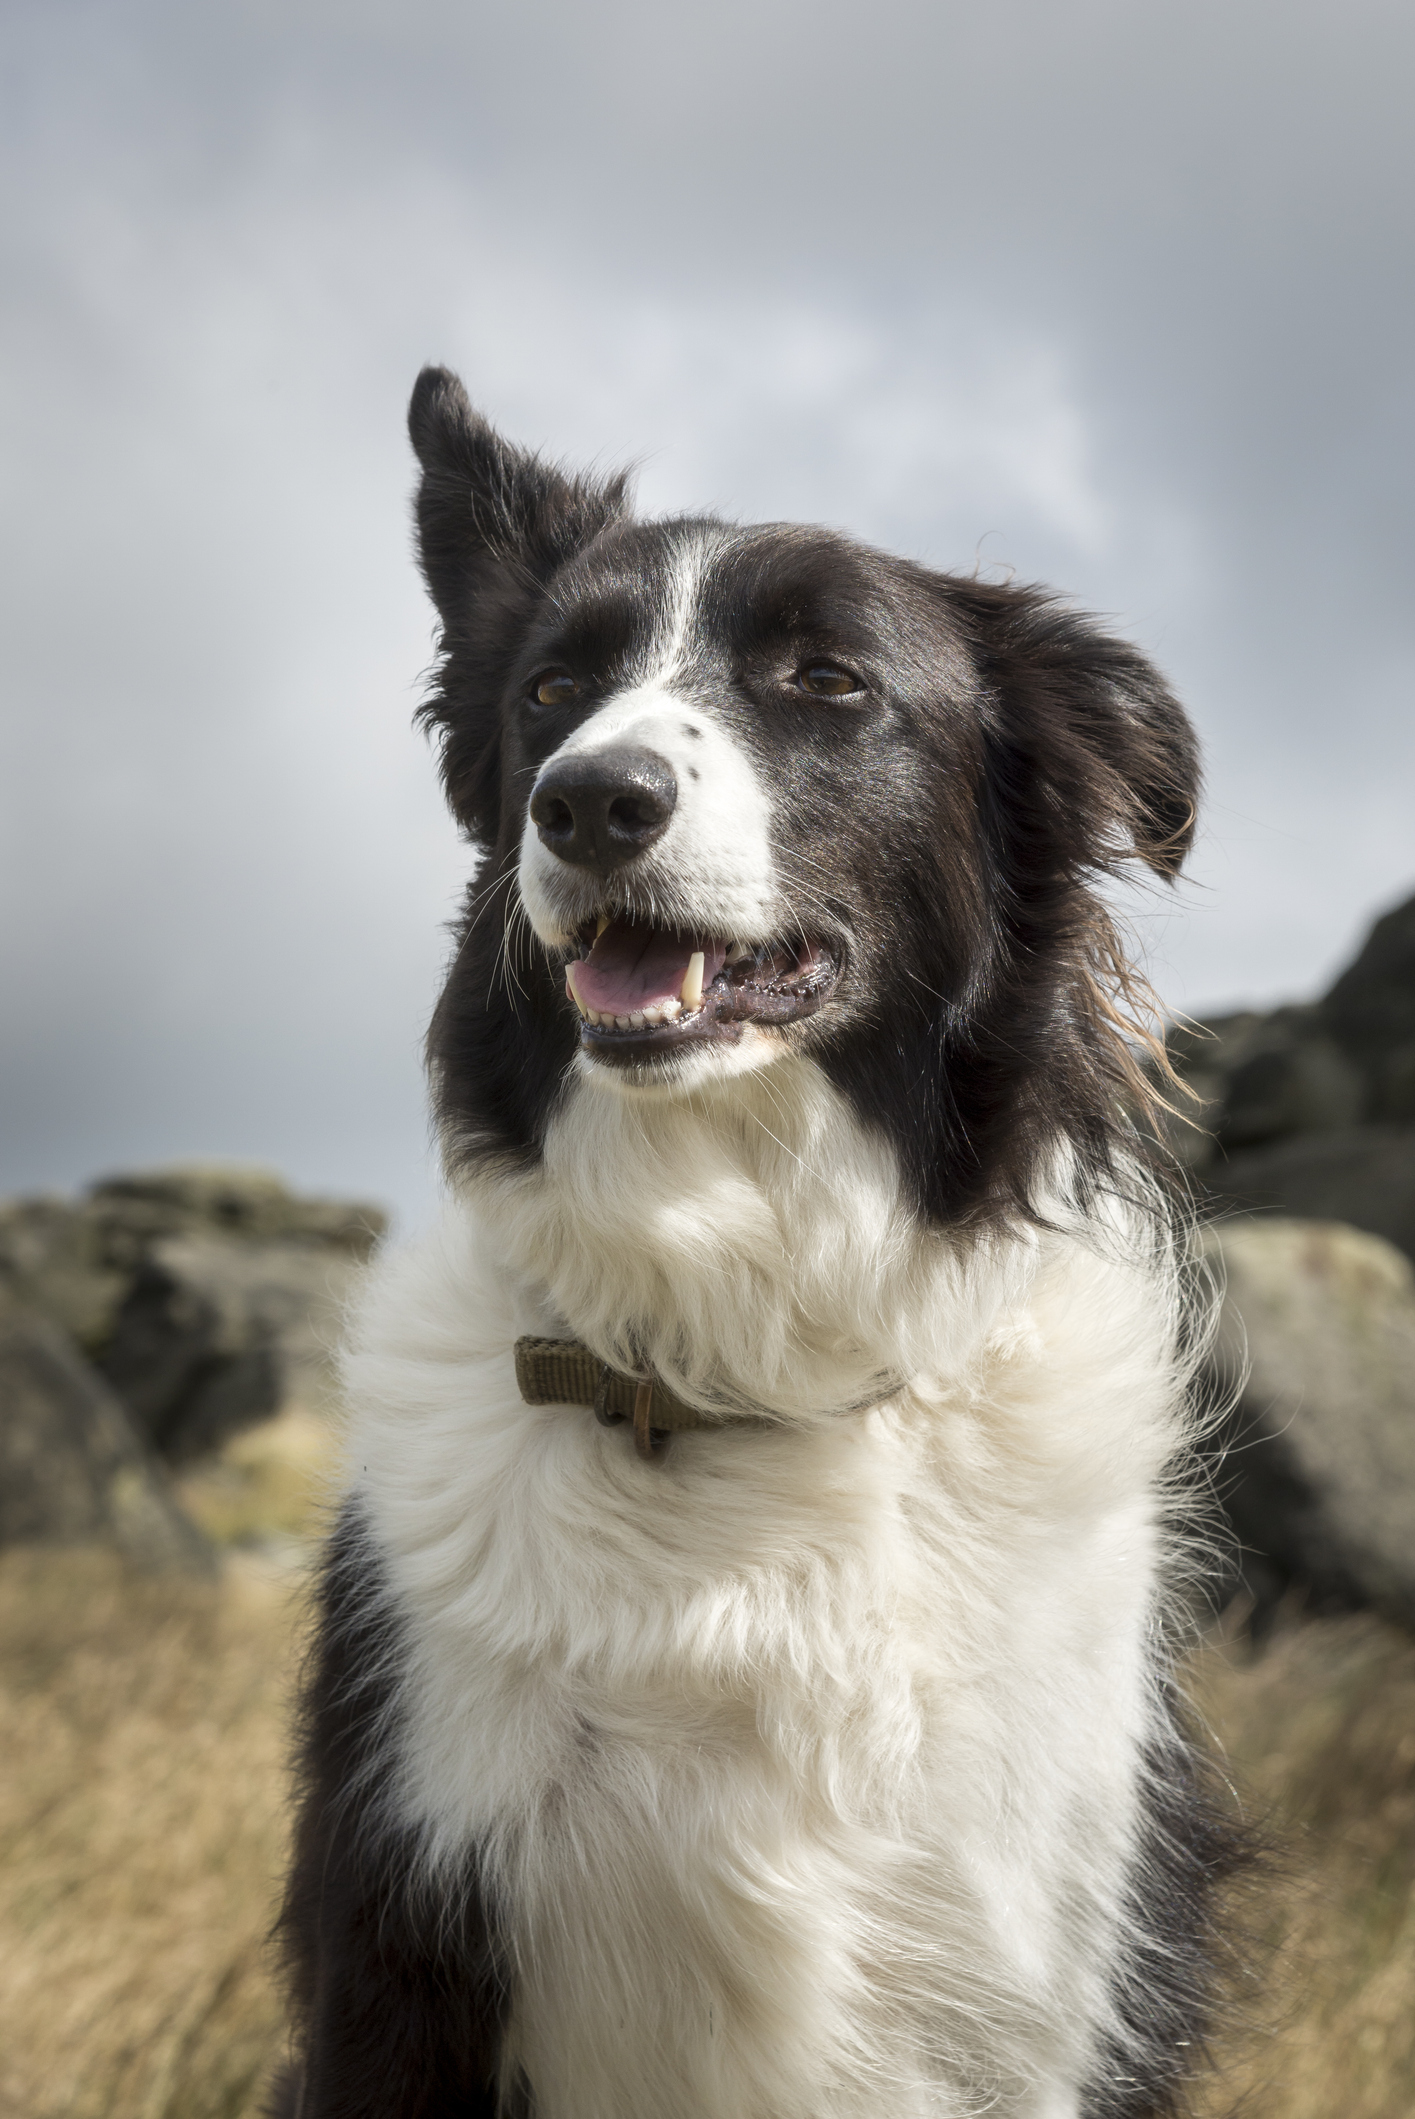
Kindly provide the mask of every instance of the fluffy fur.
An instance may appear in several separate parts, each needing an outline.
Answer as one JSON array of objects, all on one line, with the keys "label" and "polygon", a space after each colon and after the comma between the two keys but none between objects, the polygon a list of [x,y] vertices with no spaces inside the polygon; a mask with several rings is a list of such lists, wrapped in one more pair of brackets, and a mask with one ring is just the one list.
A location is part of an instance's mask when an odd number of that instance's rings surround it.
[{"label": "fluffy fur", "polygon": [[[350,1338],[349,1498],[330,1556],[304,1718],[304,1795],[285,1919],[299,2042],[287,2103],[305,2119],[513,2114],[542,2119],[1096,2119],[1168,2111],[1199,2031],[1212,1883],[1227,1855],[1167,1698],[1171,1500],[1192,1444],[1182,1241],[1123,1112],[1135,1065],[1120,1026],[1125,977],[1095,886],[1123,858],[1173,873],[1191,832],[1198,771],[1188,723],[1147,663],[1040,594],[935,576],[817,531],[628,521],[623,487],[574,481],[501,442],[438,370],[413,397],[424,566],[445,627],[434,722],[453,807],[489,851],[430,1039],[451,1190],[440,1226],[377,1268]],[[702,1036],[595,1030],[566,998],[566,961],[613,920],[730,939],[780,974],[770,991],[723,983]],[[524,1333],[580,1338],[611,1366],[657,1375],[698,1406],[763,1416],[677,1436],[662,1466],[644,1463],[586,1409],[522,1404],[511,1351]],[[649,753],[677,793],[628,860],[567,863],[528,809],[570,761],[610,772]],[[812,692],[822,667],[856,689]]]}]

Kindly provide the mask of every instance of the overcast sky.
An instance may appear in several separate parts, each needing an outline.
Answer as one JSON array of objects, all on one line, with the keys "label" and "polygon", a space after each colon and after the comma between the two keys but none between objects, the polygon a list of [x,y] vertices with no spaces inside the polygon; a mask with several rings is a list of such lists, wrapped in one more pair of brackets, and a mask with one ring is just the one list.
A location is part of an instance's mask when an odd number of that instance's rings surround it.
[{"label": "overcast sky", "polygon": [[438,805],[430,756],[409,727],[432,630],[410,559],[404,401],[424,359],[457,365],[477,401],[515,437],[573,460],[638,461],[643,505],[825,520],[944,567],[1011,569],[1071,591],[1155,653],[1191,707],[1207,745],[1210,798],[1193,880],[1145,930],[1166,997],[1190,1011],[1319,992],[1377,912],[1415,889],[1415,293],[1415,13],[1406,0],[981,0],[453,5],[6,0],[3,16],[3,642],[0,1190],[70,1186],[111,1168],[211,1153],[272,1161],[302,1184],[381,1196],[416,1216],[432,1188],[418,1053],[467,856]]}]

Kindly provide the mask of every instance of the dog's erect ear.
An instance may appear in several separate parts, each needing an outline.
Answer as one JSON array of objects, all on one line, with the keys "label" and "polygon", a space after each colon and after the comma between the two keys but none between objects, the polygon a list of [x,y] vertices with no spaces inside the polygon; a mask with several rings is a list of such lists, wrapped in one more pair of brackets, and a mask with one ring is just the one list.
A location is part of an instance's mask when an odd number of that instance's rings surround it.
[{"label": "dog's erect ear", "polygon": [[459,379],[447,370],[428,366],[418,377],[409,406],[409,434],[423,472],[417,503],[420,556],[426,581],[447,632],[455,635],[496,575],[509,576],[506,586],[541,583],[606,524],[627,511],[627,478],[622,476],[598,483],[571,477],[503,439],[473,408]]},{"label": "dog's erect ear", "polygon": [[441,368],[426,368],[418,378],[409,409],[409,432],[423,473],[416,504],[422,570],[441,619],[440,655],[435,682],[417,718],[439,737],[443,783],[453,811],[471,835],[486,845],[495,839],[500,799],[501,733],[498,707],[506,676],[540,592],[558,569],[609,524],[629,512],[626,476],[597,483],[569,476],[502,439],[473,409],[458,378]]},{"label": "dog's erect ear", "polygon": [[1155,667],[1138,651],[1039,590],[985,589],[973,608],[990,606],[980,642],[1002,715],[1004,750],[1032,784],[1032,798],[1041,797],[1051,840],[1068,870],[1110,869],[1136,855],[1168,881],[1176,877],[1193,841],[1201,783],[1199,748],[1189,718]]}]

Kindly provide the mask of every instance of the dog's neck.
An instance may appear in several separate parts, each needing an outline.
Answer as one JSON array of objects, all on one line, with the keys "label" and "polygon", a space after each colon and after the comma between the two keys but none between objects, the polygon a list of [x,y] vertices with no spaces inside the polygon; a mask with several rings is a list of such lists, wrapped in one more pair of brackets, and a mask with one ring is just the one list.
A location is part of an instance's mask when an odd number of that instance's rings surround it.
[{"label": "dog's neck", "polygon": [[[900,1172],[885,1136],[865,1128],[814,1062],[789,1056],[685,1098],[645,1097],[574,1077],[547,1133],[540,1164],[514,1176],[488,1170],[475,1180],[512,1268],[534,1292],[543,1315],[618,1369],[652,1368],[689,1403],[764,1406],[793,1419],[828,1413],[887,1394],[891,1380],[923,1372],[959,1376],[1035,1263],[1035,1244],[1025,1238],[951,1240],[924,1227],[906,1203]],[[978,1270],[984,1240],[990,1269]]]}]

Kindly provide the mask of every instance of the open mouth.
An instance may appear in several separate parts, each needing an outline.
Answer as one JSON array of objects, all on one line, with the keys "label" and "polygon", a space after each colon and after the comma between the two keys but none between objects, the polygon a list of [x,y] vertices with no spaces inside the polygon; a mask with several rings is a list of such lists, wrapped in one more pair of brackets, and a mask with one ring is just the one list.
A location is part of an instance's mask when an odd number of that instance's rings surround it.
[{"label": "open mouth", "polygon": [[639,921],[605,916],[589,924],[581,938],[587,953],[566,964],[566,989],[581,1018],[581,1044],[599,1057],[630,1060],[690,1042],[737,1040],[748,1023],[781,1027],[815,1013],[827,999],[839,975],[839,959],[823,941],[806,940],[757,945],[660,929]]}]

